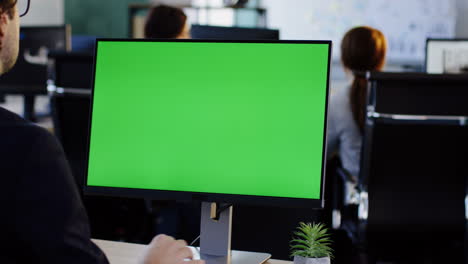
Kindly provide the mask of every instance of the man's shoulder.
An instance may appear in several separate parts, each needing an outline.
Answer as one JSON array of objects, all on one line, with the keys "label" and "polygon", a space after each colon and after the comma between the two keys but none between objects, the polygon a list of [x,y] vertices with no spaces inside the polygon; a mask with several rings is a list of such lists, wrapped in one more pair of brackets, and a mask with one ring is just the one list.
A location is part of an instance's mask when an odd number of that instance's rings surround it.
[{"label": "man's shoulder", "polygon": [[3,177],[2,180],[8,184],[18,184],[19,179],[24,178],[24,176],[38,175],[38,172],[27,172],[27,170],[37,169],[39,163],[47,159],[53,159],[57,157],[61,157],[62,153],[58,142],[52,134],[45,129],[25,120],[19,116],[7,110],[0,108],[0,172],[4,175],[9,175],[9,177]]},{"label": "man's shoulder", "polygon": [[16,114],[5,109],[0,107],[0,145],[4,151],[8,152],[12,152],[19,151],[30,148],[34,144],[42,141],[49,142],[55,138],[47,130],[32,123],[23,119],[23,118]]},{"label": "man's shoulder", "polygon": [[0,108],[0,127],[1,127],[21,126],[31,124],[18,115],[8,110],[1,107]]}]

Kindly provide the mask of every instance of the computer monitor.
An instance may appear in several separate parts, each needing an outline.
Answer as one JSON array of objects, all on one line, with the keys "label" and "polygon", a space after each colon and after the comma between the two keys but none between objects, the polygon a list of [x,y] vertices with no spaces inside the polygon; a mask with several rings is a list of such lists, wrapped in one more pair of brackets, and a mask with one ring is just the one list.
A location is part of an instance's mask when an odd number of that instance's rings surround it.
[{"label": "computer monitor", "polygon": [[196,25],[192,25],[191,30],[191,37],[195,39],[214,39],[237,40],[279,40],[279,30],[274,29],[256,28],[229,27],[214,26]]},{"label": "computer monitor", "polygon": [[426,72],[429,73],[440,74],[444,73],[453,74],[468,73],[468,39],[428,39],[426,45]]},{"label": "computer monitor", "polygon": [[[330,41],[256,41],[232,42],[185,40],[97,40],[95,75],[93,87],[87,179],[84,192],[91,194],[143,197],[152,199],[165,198],[202,201],[201,253],[209,263],[225,263],[229,257],[232,207],[224,205],[238,203],[315,208],[323,208],[323,179],[325,163],[326,122],[331,46]],[[210,219],[221,212],[220,208],[229,208],[220,214],[217,222]],[[264,255],[252,262],[265,261]]]},{"label": "computer monitor", "polygon": [[26,86],[33,86],[43,90],[46,94],[47,72],[47,56],[49,51],[54,50],[61,50],[65,51],[70,49],[70,27],[65,25],[61,26],[29,26],[20,28],[20,47],[18,59],[14,68],[10,71],[0,77],[0,82],[2,86],[18,86],[22,88]]}]

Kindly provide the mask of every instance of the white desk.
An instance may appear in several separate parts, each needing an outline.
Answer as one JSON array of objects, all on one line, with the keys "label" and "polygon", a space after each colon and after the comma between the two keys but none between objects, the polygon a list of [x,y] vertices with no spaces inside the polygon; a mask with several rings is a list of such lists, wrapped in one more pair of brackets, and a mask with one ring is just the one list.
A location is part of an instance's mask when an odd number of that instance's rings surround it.
[{"label": "white desk", "polygon": [[[108,241],[102,240],[92,239],[102,250],[108,258],[111,264],[136,264],[142,254],[143,249],[144,251],[145,246],[140,244],[135,244],[129,243]],[[269,260],[264,264],[290,264],[293,263],[289,261],[273,260]]]}]

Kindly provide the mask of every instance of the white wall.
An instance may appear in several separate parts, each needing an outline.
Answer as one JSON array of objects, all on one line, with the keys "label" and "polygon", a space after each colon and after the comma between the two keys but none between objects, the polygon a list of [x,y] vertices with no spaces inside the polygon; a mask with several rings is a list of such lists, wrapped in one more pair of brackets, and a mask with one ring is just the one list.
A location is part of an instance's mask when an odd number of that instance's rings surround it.
[{"label": "white wall", "polygon": [[65,20],[64,19],[64,0],[31,0],[31,5],[28,14],[20,19],[22,25],[26,26],[43,25],[63,25]]},{"label": "white wall", "polygon": [[344,33],[352,27],[363,25],[368,25],[382,30],[388,39],[388,60],[400,63],[415,63],[424,61],[426,37],[454,37],[456,32],[455,28],[458,0],[332,0],[291,0],[287,1],[277,0],[262,0],[262,4],[267,10],[268,26],[281,29],[281,39],[331,39],[335,45],[334,54],[334,59],[339,58],[339,46]]}]

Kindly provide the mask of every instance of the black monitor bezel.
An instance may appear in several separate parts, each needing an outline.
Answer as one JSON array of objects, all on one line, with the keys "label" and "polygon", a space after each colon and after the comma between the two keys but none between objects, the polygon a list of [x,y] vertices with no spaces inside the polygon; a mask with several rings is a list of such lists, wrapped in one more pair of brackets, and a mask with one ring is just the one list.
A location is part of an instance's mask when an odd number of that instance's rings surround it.
[{"label": "black monitor bezel", "polygon": [[88,195],[115,196],[119,197],[140,198],[156,200],[173,200],[190,201],[195,200],[205,202],[213,202],[254,205],[282,207],[305,208],[315,208],[319,209],[324,208],[324,196],[326,165],[327,124],[330,90],[330,74],[332,50],[332,41],[324,40],[309,41],[307,40],[283,40],[279,41],[271,40],[236,40],[192,39],[117,39],[113,38],[109,39],[100,38],[96,39],[91,90],[90,118],[88,130],[88,135],[91,135],[92,118],[94,99],[96,64],[98,47],[100,42],[169,42],[224,43],[241,43],[292,44],[324,44],[328,45],[328,57],[327,80],[324,126],[324,131],[322,155],[323,156],[321,182],[320,199],[291,198],[279,197],[229,194],[189,192],[160,190],[109,187],[95,186],[88,186],[88,171],[90,144],[90,136],[88,136],[87,146],[84,190],[84,194]]},{"label": "black monitor bezel", "polygon": [[425,73],[428,73],[428,58],[429,46],[429,42],[436,41],[455,42],[468,42],[468,38],[427,38],[426,41],[425,53],[424,68]]}]

